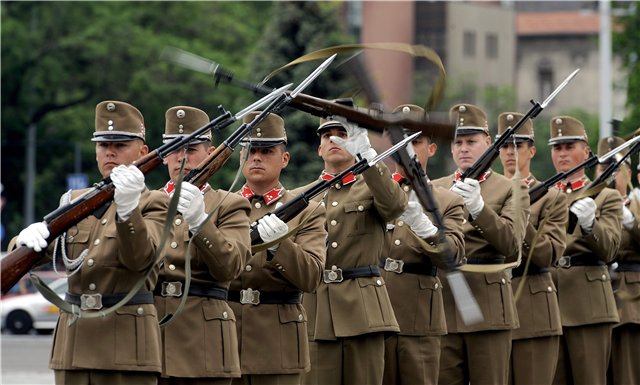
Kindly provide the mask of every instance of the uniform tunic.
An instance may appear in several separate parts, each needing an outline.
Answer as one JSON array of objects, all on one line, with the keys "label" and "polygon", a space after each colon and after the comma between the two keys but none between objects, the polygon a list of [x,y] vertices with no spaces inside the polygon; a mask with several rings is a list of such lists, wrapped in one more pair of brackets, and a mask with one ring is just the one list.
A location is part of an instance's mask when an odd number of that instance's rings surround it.
[{"label": "uniform tunic", "polygon": [[[343,269],[378,265],[382,254],[386,224],[401,215],[407,203],[406,194],[391,177],[389,169],[380,163],[366,171],[353,182],[343,186],[341,182],[331,187],[324,196],[318,196],[315,200],[324,200],[327,211],[327,223],[328,231],[326,268],[329,269],[333,266]],[[359,277],[352,279],[346,279],[339,283],[329,283],[321,282],[317,290],[310,295],[305,295],[303,302],[309,316],[309,333],[311,340],[334,340],[338,337],[351,337],[376,332],[399,331],[384,281],[381,277]]]},{"label": "uniform tunic", "polygon": [[[523,262],[516,270],[523,271],[529,255],[532,256],[526,277],[516,276],[511,280],[514,293],[523,284],[519,298],[516,303],[520,327],[512,331],[512,376],[514,383],[532,384],[551,383],[556,369],[559,341],[558,337],[562,332],[557,294],[550,271],[540,272],[539,269],[549,269],[562,255],[566,246],[566,224],[568,216],[566,195],[552,187],[547,193],[530,207],[530,216],[523,243]],[[531,190],[541,183],[531,176],[525,180]],[[544,227],[540,227],[544,220]],[[536,364],[532,365],[532,359]]]},{"label": "uniform tunic", "polygon": [[[307,314],[301,304],[243,304],[229,301],[230,305],[236,314],[240,347],[241,370],[243,375],[260,374],[291,374],[307,372],[310,368],[310,363],[307,333]],[[323,206],[312,201],[304,211],[287,223],[291,230],[306,220],[305,224],[295,234],[281,242],[275,254],[265,250],[252,255],[238,278],[232,282],[230,289],[236,291],[243,289],[252,289],[267,293],[293,294],[301,292],[311,292],[318,286],[325,264],[326,249],[325,210]],[[274,209],[279,202],[285,203],[296,196],[290,192],[286,192],[281,196],[268,205],[258,197],[251,197],[251,221],[255,221]]]},{"label": "uniform tunic", "polygon": [[[437,383],[440,354],[440,336],[446,333],[446,326],[442,293],[442,283],[436,274],[436,266],[447,267],[444,261],[448,258],[453,258],[452,262],[457,264],[464,256],[464,240],[462,230],[464,215],[462,198],[456,194],[440,187],[431,189],[445,226],[445,234],[448,250],[451,254],[446,256],[431,249],[425,250],[407,224],[399,219],[388,225],[389,230],[386,236],[385,249],[381,263],[384,267],[386,257],[404,262],[406,266],[413,264],[427,270],[431,266],[431,273],[416,274],[408,272],[382,271],[394,312],[400,327],[400,335],[388,337],[385,341],[385,361],[384,384],[392,384]],[[438,235],[424,239],[431,247],[439,243]],[[431,213],[427,213],[432,222],[436,223]],[[410,186],[402,186],[407,192]]]},{"label": "uniform tunic", "polygon": [[[112,203],[100,219],[90,215],[66,231],[66,250],[69,258],[76,258],[85,250],[89,250],[78,272],[68,278],[69,292],[73,294],[127,294],[138,281],[144,278],[144,274],[155,259],[168,206],[168,199],[162,192],[145,190],[141,194],[139,206],[132,213],[130,218],[123,222],[116,222],[116,206]],[[138,371],[161,372],[160,351],[160,332],[155,305],[151,304],[125,305],[104,317],[79,319],[69,326],[70,317],[69,313],[61,313],[56,326],[49,368],[67,370],[81,369],[88,370]],[[155,283],[148,280],[140,291],[152,291]],[[73,198],[86,190],[72,191]]]},{"label": "uniform tunic", "polygon": [[[220,299],[189,295],[184,307],[172,323],[162,329],[163,347],[163,376],[180,377],[240,377],[237,334],[234,314],[226,301]],[[250,207],[247,201],[235,194],[222,190],[214,190],[207,186],[203,193],[206,213],[216,208],[211,218],[202,225],[199,232],[193,239],[189,253],[191,260],[191,287],[206,288],[214,287],[228,289],[230,282],[238,276],[250,255],[249,224]],[[168,313],[175,313],[182,298],[158,295],[162,282],[180,282],[184,291],[185,273],[185,260],[191,236],[188,224],[178,213],[173,222],[173,236],[167,248],[163,264],[160,270],[155,302],[160,319]]]},{"label": "uniform tunic", "polygon": [[[605,264],[613,261],[620,246],[622,213],[621,196],[616,190],[605,188],[594,198],[597,208],[591,233],[586,234],[578,224],[572,233],[567,233],[567,245],[563,256],[575,259],[573,266],[553,268],[553,276],[557,289],[563,329],[558,366],[554,380],[554,384],[575,383],[604,383],[611,349],[611,331],[613,324],[619,321],[614,299],[609,272]],[[569,206],[585,188],[574,188],[571,192],[567,191]],[[589,260],[588,265],[579,265],[575,262],[580,259]],[[583,182],[588,183],[586,177]]]}]

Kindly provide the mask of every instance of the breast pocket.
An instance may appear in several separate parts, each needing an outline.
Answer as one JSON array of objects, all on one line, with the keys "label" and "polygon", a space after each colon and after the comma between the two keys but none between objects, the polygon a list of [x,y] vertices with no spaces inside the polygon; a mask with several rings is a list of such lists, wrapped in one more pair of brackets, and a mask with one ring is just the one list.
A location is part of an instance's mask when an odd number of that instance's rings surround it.
[{"label": "breast pocket", "polygon": [[280,342],[282,355],[281,359],[283,369],[303,369],[310,365],[309,350],[306,326],[307,318],[304,308],[300,305],[277,305],[281,331],[280,336]]},{"label": "breast pocket", "polygon": [[206,367],[206,371],[223,372],[239,371],[239,360],[237,355],[238,349],[238,345],[235,313],[229,308],[223,309],[217,303],[204,302],[202,309],[205,322],[204,333],[204,344]]},{"label": "breast pocket", "polygon": [[347,235],[352,236],[359,236],[370,232],[370,227],[374,225],[369,217],[369,212],[373,205],[373,200],[364,200],[362,201],[355,201],[344,204],[345,220],[353,226],[349,227],[353,230]]},{"label": "breast pocket", "polygon": [[89,245],[90,229],[83,229],[75,227],[70,229],[66,234],[66,250],[67,256],[71,258],[75,258],[80,255],[83,251],[88,249]]}]

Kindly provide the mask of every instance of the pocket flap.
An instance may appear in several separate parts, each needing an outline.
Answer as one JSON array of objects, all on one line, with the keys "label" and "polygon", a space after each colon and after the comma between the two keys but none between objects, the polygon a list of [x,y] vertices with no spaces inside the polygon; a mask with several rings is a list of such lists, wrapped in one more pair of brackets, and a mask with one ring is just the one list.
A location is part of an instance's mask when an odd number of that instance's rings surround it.
[{"label": "pocket flap", "polygon": [[542,281],[544,280],[537,280],[533,279],[528,281],[528,283],[530,291],[532,294],[543,292],[551,293],[549,292],[558,292],[553,284],[553,283]]},{"label": "pocket flap", "polygon": [[490,273],[485,273],[485,279],[487,284],[505,284],[508,282],[510,282],[510,278],[507,278],[505,274],[502,272],[492,272]]},{"label": "pocket flap", "polygon": [[423,290],[438,290],[442,287],[437,277],[428,276],[424,275],[418,275],[419,288]]},{"label": "pocket flap", "polygon": [[[128,315],[133,316],[140,317],[148,315],[156,315],[152,313],[151,314],[150,310],[146,309],[143,307],[141,307],[145,305],[125,305],[116,310],[115,313],[119,315]],[[140,307],[144,310],[141,312],[137,311]],[[155,305],[150,305],[153,306]]]},{"label": "pocket flap", "polygon": [[67,237],[66,239],[67,243],[87,243],[89,239],[90,234],[90,230],[78,230],[80,231],[69,232],[67,233]]},{"label": "pocket flap", "polygon": [[278,311],[280,323],[299,322],[305,322],[307,319],[306,313],[301,306],[282,305],[278,304]]},{"label": "pocket flap", "polygon": [[595,268],[591,267],[587,267],[585,270],[585,274],[587,278],[588,281],[609,281],[610,277],[608,271],[603,266],[602,268],[596,267]]},{"label": "pocket flap", "polygon": [[208,301],[204,301],[202,305],[204,319],[208,321],[217,319],[225,321],[231,320],[235,321],[235,314],[231,309],[224,306],[218,303],[212,303]]},{"label": "pocket flap", "polygon": [[640,272],[625,272],[624,274],[624,278],[626,283],[639,283],[640,281]]},{"label": "pocket flap", "polygon": [[370,209],[373,204],[373,200],[367,200],[363,201],[357,201],[345,203],[344,208],[345,212],[352,212],[365,211]]},{"label": "pocket flap", "polygon": [[[370,286],[384,286],[385,282],[383,278],[379,276],[375,276],[373,277],[364,277],[356,278],[357,281],[360,287],[362,288]],[[378,282],[379,280],[380,284]]]}]

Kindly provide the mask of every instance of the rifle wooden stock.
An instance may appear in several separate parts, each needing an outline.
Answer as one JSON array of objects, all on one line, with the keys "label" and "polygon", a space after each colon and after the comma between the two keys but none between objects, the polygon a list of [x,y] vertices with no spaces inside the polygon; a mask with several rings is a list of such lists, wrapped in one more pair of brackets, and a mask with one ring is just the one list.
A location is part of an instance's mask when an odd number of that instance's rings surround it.
[{"label": "rifle wooden stock", "polygon": [[231,156],[234,150],[223,143],[216,148],[197,168],[191,170],[190,173],[185,176],[184,181],[191,183],[198,187],[201,187],[206,184],[209,179],[222,167]]}]

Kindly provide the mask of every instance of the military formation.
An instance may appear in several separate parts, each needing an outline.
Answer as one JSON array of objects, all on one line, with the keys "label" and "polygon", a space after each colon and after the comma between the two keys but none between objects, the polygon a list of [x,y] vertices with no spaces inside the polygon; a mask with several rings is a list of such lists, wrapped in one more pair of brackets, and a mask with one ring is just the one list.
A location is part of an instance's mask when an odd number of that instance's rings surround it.
[{"label": "military formation", "polygon": [[[211,121],[205,112],[192,106],[173,106],[166,111],[163,142],[187,137],[189,141],[163,159],[169,177],[162,189],[150,191],[135,161],[149,152],[143,114],[127,102],[111,100],[96,105],[94,137],[99,172],[114,185],[113,200],[50,242],[46,222],[34,223],[20,232],[15,243],[43,253],[68,271],[69,290],[64,299],[72,312],[62,311],[55,332],[50,363],[57,384],[317,384],[639,384],[640,378],[640,195],[631,183],[640,173],[633,170],[627,148],[596,167],[596,175],[605,174],[611,163],[619,163],[607,186],[594,189],[583,168],[575,168],[592,157],[584,124],[570,115],[553,117],[546,128],[528,118],[498,151],[504,175],[489,168],[476,178],[462,178],[499,137],[523,119],[523,114],[505,111],[495,118],[499,130],[492,139],[487,114],[478,105],[459,103],[449,109],[454,139],[449,148],[457,171],[427,184],[439,210],[426,210],[416,196],[414,180],[402,166],[375,162],[362,173],[347,172],[358,160],[372,161],[378,154],[371,145],[367,129],[336,115],[322,118],[317,126],[318,154],[324,166],[321,175],[304,186],[284,186],[279,179],[291,160],[285,120],[276,113],[268,113],[240,142],[240,164],[245,183],[234,192],[184,177],[215,152],[210,131],[190,135]],[[556,173],[571,172],[535,201],[529,198],[531,190],[544,185],[531,171],[531,161],[539,145],[549,145]],[[305,204],[291,220],[272,213],[318,183],[344,173],[340,179]],[[482,316],[470,323],[449,280],[453,265],[462,275]],[[438,150],[435,138],[423,131],[407,147],[427,177],[429,160]],[[393,114],[429,119],[422,107],[406,103],[393,109]],[[601,139],[597,151],[599,159],[625,142],[619,137]],[[83,195],[88,189],[65,193],[61,206]],[[535,135],[549,128],[550,142],[541,144]],[[250,125],[262,112],[256,110],[242,117]]]}]

